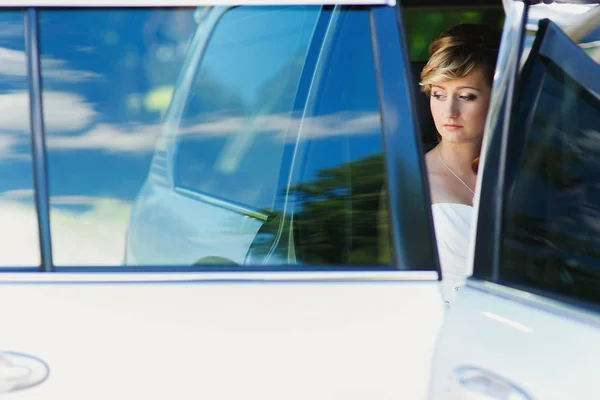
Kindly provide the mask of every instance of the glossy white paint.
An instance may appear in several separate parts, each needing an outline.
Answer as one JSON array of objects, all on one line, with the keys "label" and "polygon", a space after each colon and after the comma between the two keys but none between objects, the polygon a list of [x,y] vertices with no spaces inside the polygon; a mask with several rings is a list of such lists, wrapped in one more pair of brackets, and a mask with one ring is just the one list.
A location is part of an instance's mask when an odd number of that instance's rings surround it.
[{"label": "glossy white paint", "polygon": [[[516,290],[501,287],[491,284],[479,284],[477,289],[472,282],[457,297],[447,317],[438,342],[432,372],[432,385],[431,400],[480,399],[509,399],[513,400],[538,399],[598,399],[598,374],[600,363],[600,349],[597,345],[600,334],[600,319],[597,314],[569,307],[557,302]],[[457,370],[465,367],[479,371],[476,384],[472,381],[470,390],[466,387],[469,383],[460,384]],[[480,395],[485,386],[496,388],[496,394]],[[502,393],[513,391],[513,397],[502,397]],[[505,385],[503,390],[498,382]]]},{"label": "glossy white paint", "polygon": [[437,281],[305,282],[204,282],[167,283],[0,283],[0,322],[2,326],[0,350],[30,354],[44,361],[50,368],[49,378],[37,387],[0,396],[12,400],[35,399],[236,399],[425,399],[434,343],[443,317],[443,310]]}]

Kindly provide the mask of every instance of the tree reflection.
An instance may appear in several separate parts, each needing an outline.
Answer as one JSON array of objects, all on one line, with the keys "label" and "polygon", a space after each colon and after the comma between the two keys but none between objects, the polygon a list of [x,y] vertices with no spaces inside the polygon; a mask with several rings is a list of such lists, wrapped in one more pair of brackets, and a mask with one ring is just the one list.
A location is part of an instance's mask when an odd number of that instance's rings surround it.
[{"label": "tree reflection", "polygon": [[[263,226],[251,251],[255,255],[266,255],[277,242],[276,255],[270,262],[289,262],[289,254],[295,254],[296,261],[303,264],[322,265],[371,265],[389,262],[389,242],[387,238],[387,210],[384,186],[385,178],[383,153],[378,153],[359,160],[345,163],[337,167],[324,169],[316,173],[314,181],[300,183],[289,188],[288,200],[291,210],[286,216],[281,212],[273,212],[272,219]],[[260,261],[253,259],[252,263]]]},{"label": "tree reflection", "polygon": [[[516,140],[524,150],[513,149],[523,153],[522,163],[513,183],[509,182],[509,195],[504,227],[504,241],[502,251],[502,280],[519,285],[531,286],[585,300],[600,301],[600,293],[597,289],[600,278],[600,209],[598,202],[600,195],[600,134],[597,123],[600,102],[566,76],[555,78],[551,74],[546,79],[533,122],[531,132],[515,133]],[[529,101],[523,101],[527,108],[532,107]],[[549,71],[556,76],[557,71]]]}]

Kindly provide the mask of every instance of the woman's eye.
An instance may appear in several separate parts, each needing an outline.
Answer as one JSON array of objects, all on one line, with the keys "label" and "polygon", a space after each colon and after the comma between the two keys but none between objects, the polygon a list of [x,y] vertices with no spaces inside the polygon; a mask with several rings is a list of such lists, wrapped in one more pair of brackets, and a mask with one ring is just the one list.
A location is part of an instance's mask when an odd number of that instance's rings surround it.
[{"label": "woman's eye", "polygon": [[468,101],[471,101],[476,99],[476,96],[472,94],[466,94],[459,96],[460,99]]},{"label": "woman's eye", "polygon": [[433,93],[432,96],[433,97],[438,100],[443,100],[441,99],[445,98],[445,96],[441,94],[437,93]]}]

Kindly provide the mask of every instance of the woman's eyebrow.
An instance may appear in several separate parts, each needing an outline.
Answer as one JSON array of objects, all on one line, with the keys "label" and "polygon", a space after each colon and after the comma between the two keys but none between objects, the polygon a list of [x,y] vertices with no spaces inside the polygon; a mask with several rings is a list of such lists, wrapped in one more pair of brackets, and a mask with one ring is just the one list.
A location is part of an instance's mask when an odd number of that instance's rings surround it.
[{"label": "woman's eyebrow", "polygon": [[480,92],[482,91],[478,88],[470,86],[460,86],[462,87],[457,87],[457,89],[469,89],[474,90]]}]

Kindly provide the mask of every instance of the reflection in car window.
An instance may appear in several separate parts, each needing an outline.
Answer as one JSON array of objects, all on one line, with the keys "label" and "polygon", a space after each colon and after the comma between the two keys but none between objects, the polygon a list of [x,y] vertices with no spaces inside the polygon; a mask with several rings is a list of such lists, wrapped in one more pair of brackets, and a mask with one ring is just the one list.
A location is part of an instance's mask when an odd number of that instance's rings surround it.
[{"label": "reflection in car window", "polygon": [[43,109],[48,151],[48,170],[51,211],[50,218],[54,261],[56,265],[120,265],[123,260],[126,228],[132,203],[146,177],[163,116],[167,107],[191,37],[197,26],[193,16],[194,9],[92,9],[52,10],[46,9],[39,12],[43,87]]},{"label": "reflection in car window", "polygon": [[[260,232],[264,236],[276,227],[281,241],[266,241],[272,248],[261,242],[252,249],[253,262],[261,261],[260,252],[267,253],[266,262],[332,265],[374,265],[391,263],[387,227],[388,220],[382,133],[370,30],[369,11],[364,9],[344,10],[335,22],[335,28],[327,39],[315,77],[314,90],[310,98],[300,134],[293,176],[289,187],[281,190],[287,203],[271,224],[266,224]],[[282,220],[282,225],[274,223]]]},{"label": "reflection in car window", "polygon": [[212,269],[216,263],[236,268],[269,264],[338,265],[390,265],[382,133],[368,8],[288,7],[212,7],[196,14],[193,9],[45,10],[40,13],[44,114],[47,134],[53,256],[57,266],[131,265],[189,269]]},{"label": "reflection in car window", "polygon": [[[568,58],[568,64],[579,69],[577,73],[566,71],[552,61],[539,57],[531,59],[524,70],[528,80],[524,86],[516,121],[532,121],[526,125],[519,123],[512,133],[515,138],[508,153],[514,161],[516,153],[520,155],[517,169],[506,171],[509,181],[505,220],[501,277],[502,281],[596,302],[600,301],[600,183],[600,92],[578,82],[585,75],[598,82],[600,78],[600,65],[580,62],[586,54],[573,46],[580,58]],[[556,40],[557,45],[565,45]]]},{"label": "reflection in car window", "polygon": [[294,102],[309,43],[320,11],[320,7],[264,7],[259,11],[250,7],[238,7],[228,11],[220,18],[209,39],[188,95],[180,124],[177,151],[175,184],[184,188],[209,194],[226,200],[239,202],[256,209],[272,209],[283,149],[286,142],[285,134]]},{"label": "reflection in car window", "polygon": [[[528,9],[528,18],[524,41],[524,49],[526,53],[530,49],[536,34],[539,21],[547,17],[563,29],[566,33],[576,31],[581,25],[581,21],[584,16],[598,6],[597,4],[562,4],[553,2],[550,4],[543,3],[531,5]],[[577,35],[575,41],[596,63],[600,63],[600,27],[591,25],[591,29],[583,35]]]},{"label": "reflection in car window", "polygon": [[0,243],[2,243],[0,254],[0,267],[36,267],[40,265],[40,252],[37,216],[34,200],[31,147],[28,83],[23,20],[23,12],[19,10],[3,10],[0,14],[0,106],[2,110],[0,117],[0,187]]}]

